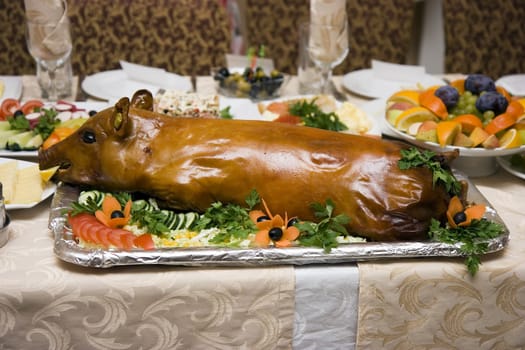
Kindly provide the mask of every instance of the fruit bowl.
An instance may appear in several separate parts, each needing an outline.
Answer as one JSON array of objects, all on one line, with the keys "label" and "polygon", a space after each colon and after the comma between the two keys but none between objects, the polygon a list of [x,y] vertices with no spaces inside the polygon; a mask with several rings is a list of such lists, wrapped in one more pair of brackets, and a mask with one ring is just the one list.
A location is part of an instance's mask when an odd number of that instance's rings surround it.
[{"label": "fruit bowl", "polygon": [[270,72],[265,72],[263,68],[259,67],[253,69],[249,67],[242,69],[230,69],[224,67],[212,70],[212,74],[217,86],[217,90],[221,95],[229,97],[245,98],[249,98],[255,101],[259,101],[273,99],[280,96],[280,90],[285,80],[284,74],[274,69]]},{"label": "fruit bowl", "polygon": [[442,152],[457,149],[461,153],[459,158],[453,164],[471,176],[484,176],[492,174],[497,168],[496,157],[514,154],[525,151],[525,99],[514,98],[502,87],[496,85],[490,78],[480,74],[475,74],[452,82],[448,85],[436,86],[423,90],[401,90],[390,96],[385,105],[386,126],[390,133],[412,144],[437,152]]}]

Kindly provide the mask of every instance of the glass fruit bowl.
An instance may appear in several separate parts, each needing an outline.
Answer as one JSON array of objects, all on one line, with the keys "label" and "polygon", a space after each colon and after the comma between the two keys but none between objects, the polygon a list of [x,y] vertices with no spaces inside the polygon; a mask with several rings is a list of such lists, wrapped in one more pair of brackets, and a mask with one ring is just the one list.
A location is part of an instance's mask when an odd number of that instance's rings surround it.
[{"label": "glass fruit bowl", "polygon": [[230,69],[223,67],[212,70],[212,75],[217,85],[217,90],[221,95],[229,97],[245,98],[249,98],[253,100],[258,101],[273,99],[279,97],[281,88],[285,80],[284,74],[276,70],[270,72],[266,72],[260,67],[253,69],[249,67],[242,69]]}]

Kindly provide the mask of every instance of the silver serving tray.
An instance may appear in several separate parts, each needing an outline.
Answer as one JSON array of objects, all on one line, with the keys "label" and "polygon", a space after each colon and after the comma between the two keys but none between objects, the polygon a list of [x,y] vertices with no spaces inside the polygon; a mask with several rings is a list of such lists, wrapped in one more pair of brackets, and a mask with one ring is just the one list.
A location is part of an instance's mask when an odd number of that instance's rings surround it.
[{"label": "silver serving tray", "polygon": [[[190,266],[251,266],[329,264],[397,258],[446,257],[459,257],[464,255],[460,249],[462,243],[450,244],[428,241],[392,242],[383,243],[375,242],[342,244],[337,248],[333,248],[330,253],[325,253],[323,249],[306,247],[276,248],[253,248],[245,249],[209,247],[203,248],[165,248],[147,251],[143,250],[91,249],[81,247],[74,239],[65,216],[65,211],[70,208],[70,204],[76,201],[80,192],[78,188],[60,183],[58,186],[52,202],[49,223],[49,227],[55,236],[54,251],[57,257],[64,261],[81,266],[103,268],[126,265],[167,265]],[[509,240],[509,233],[507,228],[496,212],[473,184],[469,183],[468,200],[478,203],[485,203],[487,207],[486,218],[502,224],[505,232],[496,238],[488,240],[488,253],[493,253],[505,248]]]}]

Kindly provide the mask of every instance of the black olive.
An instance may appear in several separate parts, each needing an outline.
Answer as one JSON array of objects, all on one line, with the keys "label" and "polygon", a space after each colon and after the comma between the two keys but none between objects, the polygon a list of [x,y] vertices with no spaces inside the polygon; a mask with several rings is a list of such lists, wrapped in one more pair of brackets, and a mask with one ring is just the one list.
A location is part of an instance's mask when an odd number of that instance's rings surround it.
[{"label": "black olive", "polygon": [[299,219],[297,218],[292,218],[288,221],[287,226],[288,227],[290,227],[294,225],[299,222]]},{"label": "black olive", "polygon": [[22,116],[25,114],[20,110],[16,110],[13,115],[15,117]]},{"label": "black olive", "polygon": [[281,239],[283,235],[283,232],[281,228],[279,227],[274,227],[269,230],[269,238],[274,241],[277,241]]},{"label": "black olive", "polygon": [[229,68],[223,67],[217,72],[221,75],[221,76],[225,78],[229,76],[230,74],[229,70],[227,69]]},{"label": "black olive", "polygon": [[92,131],[87,130],[82,133],[82,138],[83,142],[90,144],[91,143],[95,143],[96,141],[95,133]]},{"label": "black olive", "polygon": [[460,212],[459,212],[454,215],[453,218],[454,223],[458,225],[459,224],[465,222],[467,219],[466,215],[464,211]]},{"label": "black olive", "polygon": [[268,216],[264,215],[262,216],[261,216],[257,218],[257,222],[260,222],[270,220],[270,218]]},{"label": "black olive", "polygon": [[124,213],[120,210],[116,210],[111,213],[111,219],[118,218],[124,218]]},{"label": "black olive", "polygon": [[97,111],[93,110],[90,110],[88,113],[90,117],[91,117],[97,114]]}]

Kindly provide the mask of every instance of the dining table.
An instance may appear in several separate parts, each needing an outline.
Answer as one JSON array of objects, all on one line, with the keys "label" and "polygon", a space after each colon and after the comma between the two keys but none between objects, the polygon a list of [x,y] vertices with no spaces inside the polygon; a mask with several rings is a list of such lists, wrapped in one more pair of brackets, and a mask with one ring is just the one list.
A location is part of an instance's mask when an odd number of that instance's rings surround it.
[{"label": "dining table", "polygon": [[[180,266],[156,264],[94,268],[63,261],[54,252],[55,238],[49,224],[52,196],[29,209],[9,210],[9,240],[0,250],[0,349],[253,349],[525,349],[525,181],[499,167],[496,172],[488,176],[468,178],[496,211],[509,231],[509,241],[503,250],[482,256],[479,270],[474,276],[469,273],[462,257],[388,257],[367,261],[256,266]],[[362,107],[373,101],[344,89],[342,76],[334,76],[334,84],[346,101]],[[39,97],[39,89],[34,76],[23,76],[22,101]],[[198,76],[195,89],[202,94],[216,94],[214,80],[208,76]],[[299,95],[297,77],[292,77],[282,89],[282,97]],[[74,77],[76,86],[71,99],[97,100],[82,93],[78,77]]]}]

